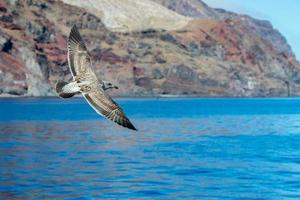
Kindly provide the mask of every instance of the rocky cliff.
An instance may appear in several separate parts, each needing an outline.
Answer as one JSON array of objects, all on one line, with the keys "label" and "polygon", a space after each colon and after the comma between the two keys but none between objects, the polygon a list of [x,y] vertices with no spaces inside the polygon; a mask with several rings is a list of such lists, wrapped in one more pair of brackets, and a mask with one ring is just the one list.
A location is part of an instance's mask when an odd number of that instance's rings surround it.
[{"label": "rocky cliff", "polygon": [[76,24],[80,30],[92,57],[94,68],[99,78],[110,80],[119,86],[119,90],[112,91],[112,95],[123,96],[193,95],[198,96],[285,96],[289,94],[297,97],[300,93],[300,66],[291,49],[282,35],[272,27],[270,23],[218,9],[212,9],[199,0],[143,0],[139,1],[131,0],[89,0],[85,1],[69,0],[56,1],[52,0],[1,0],[0,8],[0,95],[46,96],[54,95],[53,87],[58,79],[70,80],[71,76],[67,66],[66,49],[66,38],[72,25]]}]

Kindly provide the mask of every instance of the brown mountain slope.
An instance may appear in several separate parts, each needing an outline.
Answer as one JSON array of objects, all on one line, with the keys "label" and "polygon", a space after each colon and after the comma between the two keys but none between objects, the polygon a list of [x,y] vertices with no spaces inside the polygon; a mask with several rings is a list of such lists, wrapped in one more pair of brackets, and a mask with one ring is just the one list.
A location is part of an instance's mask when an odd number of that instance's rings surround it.
[{"label": "brown mountain slope", "polygon": [[[264,27],[263,23],[258,31],[245,22],[242,16],[222,18],[218,16],[189,19],[186,26],[176,29],[147,29],[144,24],[141,31],[116,32],[114,28],[107,29],[107,19],[103,21],[100,15],[93,14],[93,10],[72,5],[60,1],[46,0],[10,1],[6,0],[0,4],[0,93],[5,94],[28,95],[38,96],[53,95],[53,86],[58,79],[71,79],[66,60],[66,37],[72,25],[76,23],[81,32],[93,59],[94,67],[98,76],[112,81],[119,86],[119,90],[112,91],[113,95],[128,96],[155,96],[164,94],[175,95],[222,96],[286,96],[290,90],[291,95],[300,95],[300,66],[284,40],[278,42],[286,45],[286,50],[277,48],[271,40],[279,38],[266,36],[259,33]],[[109,23],[126,23],[116,17],[117,21],[109,18]],[[142,5],[148,6],[150,1],[146,0]],[[204,12],[208,17],[210,12]],[[273,28],[267,31],[275,32]],[[169,13],[163,9],[164,14]]]},{"label": "brown mountain slope", "polygon": [[89,12],[100,18],[107,28],[111,29],[110,30],[123,32],[143,30],[148,28],[157,29],[174,30],[179,29],[185,26],[191,19],[170,10],[161,5],[150,0],[139,0],[141,1],[133,0],[84,0],[86,1],[78,0],[61,0],[70,5],[83,8]]},{"label": "brown mountain slope", "polygon": [[258,20],[246,15],[241,15],[221,9],[217,9],[211,8],[204,3],[200,0],[182,0],[178,1],[170,0],[152,0],[178,13],[189,17],[206,19],[223,20],[229,19],[236,20],[240,20],[244,25],[248,29],[244,31],[252,31],[264,39],[270,42],[279,52],[288,54],[289,55],[294,56],[294,55],[289,45],[286,40],[278,31],[274,29],[269,21],[263,20]]},{"label": "brown mountain slope", "polygon": [[208,6],[203,2],[199,0],[178,0],[180,1],[174,0],[152,0],[152,1],[160,4],[168,8],[169,9],[174,11],[184,16],[188,16],[194,18],[202,18],[219,19],[219,14],[212,8]]}]

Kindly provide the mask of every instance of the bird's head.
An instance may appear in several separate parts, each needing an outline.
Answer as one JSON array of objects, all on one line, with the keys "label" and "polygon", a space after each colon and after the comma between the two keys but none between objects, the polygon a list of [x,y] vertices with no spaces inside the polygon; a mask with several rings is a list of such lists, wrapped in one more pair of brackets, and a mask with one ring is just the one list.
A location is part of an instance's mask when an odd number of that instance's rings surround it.
[{"label": "bird's head", "polygon": [[102,86],[103,90],[112,89],[118,89],[118,86],[115,85],[108,81],[102,81]]}]

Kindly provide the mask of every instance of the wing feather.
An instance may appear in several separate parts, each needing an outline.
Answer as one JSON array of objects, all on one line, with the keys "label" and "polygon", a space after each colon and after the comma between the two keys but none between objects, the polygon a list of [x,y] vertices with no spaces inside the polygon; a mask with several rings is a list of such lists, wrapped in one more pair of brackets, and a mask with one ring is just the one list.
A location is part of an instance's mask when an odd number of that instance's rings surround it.
[{"label": "wing feather", "polygon": [[96,78],[96,76],[91,67],[91,60],[86,47],[76,26],[74,25],[71,30],[70,33],[68,40],[68,61],[70,70],[73,76],[75,76],[79,75],[82,77],[88,77],[93,76],[91,77]]},{"label": "wing feather", "polygon": [[133,130],[137,130],[127,117],[123,111],[116,102],[111,99],[104,91],[97,91],[92,93],[84,94],[84,96],[87,101],[94,109],[97,113],[118,124],[125,127]]}]

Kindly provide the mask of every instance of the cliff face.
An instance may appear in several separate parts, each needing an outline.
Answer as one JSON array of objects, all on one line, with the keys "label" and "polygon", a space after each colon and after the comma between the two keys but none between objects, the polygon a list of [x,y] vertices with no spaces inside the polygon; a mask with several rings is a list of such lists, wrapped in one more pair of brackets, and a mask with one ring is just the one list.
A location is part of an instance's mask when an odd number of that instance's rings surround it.
[{"label": "cliff face", "polygon": [[289,55],[294,56],[294,55],[289,45],[286,40],[278,31],[274,29],[269,21],[263,20],[258,20],[246,15],[241,15],[221,9],[216,9],[208,7],[207,5],[200,0],[182,0],[178,1],[170,0],[152,0],[182,15],[194,18],[209,19],[217,20],[217,21],[229,19],[242,21],[246,28],[245,32],[253,31],[255,34],[271,43],[275,48],[281,52]]},{"label": "cliff face", "polygon": [[[76,23],[80,30],[92,57],[95,70],[99,78],[110,80],[119,86],[119,90],[112,91],[112,95],[127,96],[179,95],[218,96],[286,96],[289,92],[295,96],[300,94],[300,66],[285,39],[278,31],[274,30],[269,22],[254,19],[250,17],[210,8],[199,0],[182,0],[178,1],[166,0],[148,0],[138,1],[128,0],[123,4],[116,0],[111,1],[105,0],[86,1],[84,5],[77,1],[31,0],[23,1],[19,0],[11,1],[7,0],[0,2],[0,91],[2,95],[8,94],[38,96],[54,95],[53,87],[56,81],[61,79],[70,80],[71,76],[67,66],[66,51],[66,38],[72,25]],[[154,6],[158,6],[155,12],[150,12]],[[98,6],[93,6],[90,2],[96,2]],[[135,19],[134,23],[130,23],[131,19]]]}]

